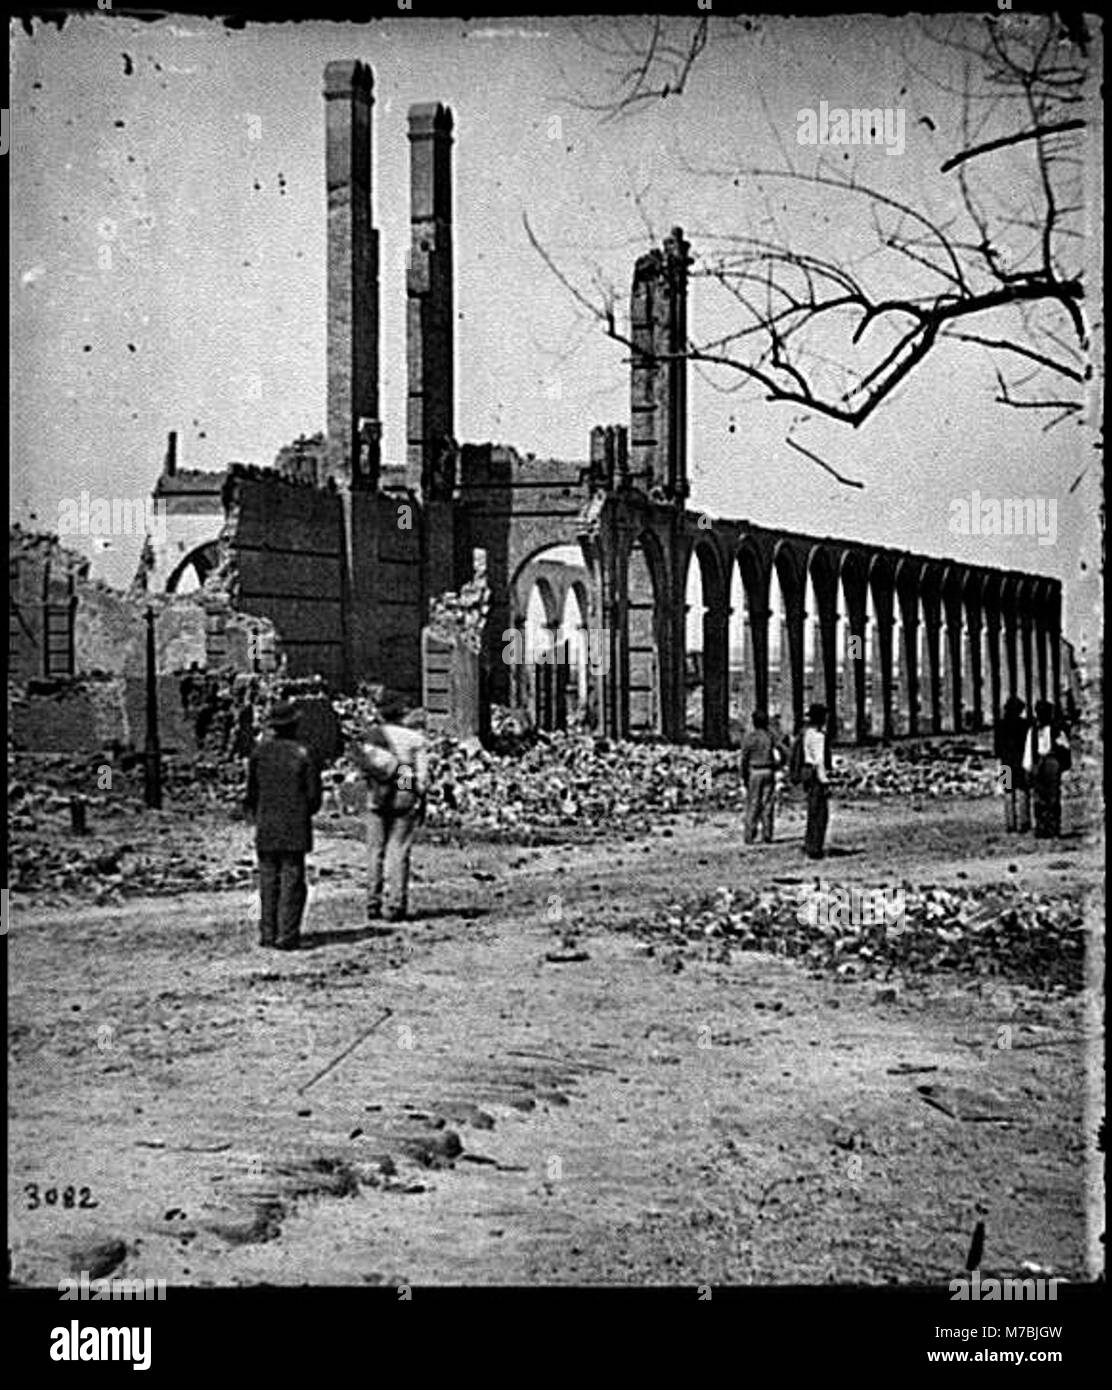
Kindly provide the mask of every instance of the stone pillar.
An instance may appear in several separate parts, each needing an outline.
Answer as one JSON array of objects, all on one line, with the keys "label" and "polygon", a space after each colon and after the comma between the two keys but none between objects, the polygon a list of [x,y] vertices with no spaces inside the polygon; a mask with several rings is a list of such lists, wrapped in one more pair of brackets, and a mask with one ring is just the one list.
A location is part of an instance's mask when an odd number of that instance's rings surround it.
[{"label": "stone pillar", "polygon": [[952,717],[954,733],[961,734],[963,725],[963,675],[964,665],[962,657],[963,624],[946,621],[945,628],[947,649],[946,656],[947,694],[947,712]]},{"label": "stone pillar", "polygon": [[724,600],[705,609],[703,620],[703,737],[709,747],[728,747],[729,673],[728,644],[729,605]]},{"label": "stone pillar", "polygon": [[[768,625],[770,615],[768,607],[758,608],[749,606],[748,621],[751,639],[749,649],[751,668],[750,687],[746,686],[743,674],[743,706],[741,712],[741,720],[744,727],[748,727],[747,721],[754,707],[768,710],[770,698]],[[751,689],[751,698],[747,709],[744,694],[747,688]]]},{"label": "stone pillar", "polygon": [[660,479],[658,397],[660,391],[658,362],[656,358],[656,338],[655,319],[658,312],[659,284],[663,258],[660,251],[655,248],[635,262],[630,302],[631,384],[630,466],[633,480],[647,491]]},{"label": "stone pillar", "polygon": [[425,499],[448,500],[454,480],[446,460],[454,455],[454,341],[451,155],[453,120],[450,110],[441,104],[411,105],[408,115],[411,185],[411,242],[407,270],[407,462],[410,484]]},{"label": "stone pillar", "polygon": [[918,660],[919,642],[919,619],[917,611],[910,619],[905,615],[903,627],[903,648],[904,668],[903,697],[905,702],[906,720],[904,732],[910,736],[917,736],[919,732],[919,664]]},{"label": "stone pillar", "polygon": [[688,494],[686,451],[686,358],[687,334],[686,313],[689,248],[680,228],[674,228],[661,250],[656,248],[637,259],[633,276],[630,313],[631,363],[631,464],[634,481],[646,490],[659,486],[670,499],[682,502]]},{"label": "stone pillar", "polygon": [[873,644],[871,663],[873,686],[873,710],[870,719],[870,732],[887,740],[894,735],[892,688],[892,638],[894,619],[886,612],[883,617],[874,607]]},{"label": "stone pillar", "polygon": [[1049,601],[1049,616],[1048,623],[1050,651],[1049,650],[1051,688],[1048,697],[1058,704],[1062,704],[1064,696],[1061,667],[1062,653],[1061,630],[1061,589],[1056,580]]},{"label": "stone pillar", "polygon": [[983,691],[984,674],[982,661],[983,639],[983,623],[980,613],[975,613],[968,626],[968,645],[972,700],[972,726],[974,732],[980,732],[985,726]]},{"label": "stone pillar", "polygon": [[[1003,616],[1006,675],[1006,687],[1008,696],[1018,695],[1017,664],[1016,623],[1014,611],[1010,612],[1006,611]],[[1028,707],[1028,714],[1032,713]]]},{"label": "stone pillar", "polygon": [[1037,686],[1039,698],[1045,700],[1051,697],[1048,694],[1047,626],[1044,609],[1040,606],[1035,618],[1036,662],[1037,660]]},{"label": "stone pillar", "polygon": [[989,669],[989,682],[990,718],[994,727],[1001,718],[1003,698],[1001,686],[1000,637],[1000,621],[999,614],[988,611],[985,618],[985,630]]},{"label": "stone pillar", "polygon": [[1032,625],[1029,612],[1024,612],[1021,616],[1020,622],[1023,669],[1023,697],[1027,704],[1028,711],[1033,710],[1035,697],[1034,692],[1034,665],[1032,647]]},{"label": "stone pillar", "polygon": [[940,645],[941,623],[937,616],[927,611],[924,616],[924,630],[925,634],[929,687],[930,709],[929,727],[932,734],[937,735],[942,732],[941,668],[942,656]]},{"label": "stone pillar", "polygon": [[327,221],[327,305],[328,472],[341,486],[377,488],[380,457],[378,362],[378,240],[372,224],[372,164],[371,159],[373,76],[371,69],[359,61],[330,62],[325,68]]},{"label": "stone pillar", "polygon": [[658,380],[664,384],[663,400],[659,400],[657,437],[667,496],[676,501],[684,501],[689,493],[687,474],[687,296],[690,247],[679,227],[674,227],[664,244],[662,320],[658,329],[657,352],[666,354]]}]

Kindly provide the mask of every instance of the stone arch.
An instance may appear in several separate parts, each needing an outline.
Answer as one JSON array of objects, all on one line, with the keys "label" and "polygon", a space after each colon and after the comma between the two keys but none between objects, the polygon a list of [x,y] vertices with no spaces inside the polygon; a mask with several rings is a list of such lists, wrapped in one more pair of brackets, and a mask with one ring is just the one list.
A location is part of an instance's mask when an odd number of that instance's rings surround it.
[{"label": "stone arch", "polygon": [[804,591],[807,572],[807,550],[799,543],[783,537],[774,543],[771,560],[769,594],[778,593],[780,602],[780,646],[778,666],[779,705],[782,724],[786,730],[789,725],[797,731],[802,727],[804,708],[803,635],[804,613]]},{"label": "stone arch", "polygon": [[898,657],[899,664],[900,726],[901,732],[914,736],[924,731],[922,689],[923,676],[920,659],[922,615],[921,610],[921,579],[922,563],[914,557],[906,554],[897,561],[894,574],[894,583],[899,613],[900,639]]},{"label": "stone arch", "polygon": [[868,567],[868,587],[870,604],[876,616],[876,662],[878,673],[873,682],[874,692],[879,687],[879,694],[874,694],[874,707],[880,712],[873,732],[886,739],[895,735],[897,722],[896,712],[899,704],[898,676],[902,638],[902,625],[899,618],[899,605],[896,600],[895,566],[891,556],[884,551],[873,555]]},{"label": "stone arch", "polygon": [[219,544],[216,539],[199,545],[187,553],[167,578],[165,592],[184,594],[200,589],[219,564]]},{"label": "stone arch", "polygon": [[982,597],[984,586],[983,572],[966,567],[962,585],[962,606],[966,640],[963,667],[968,673],[968,681],[964,689],[967,693],[971,730],[979,733],[985,726],[985,702],[984,693],[987,674],[987,646]]},{"label": "stone arch", "polygon": [[965,573],[964,566],[950,563],[945,569],[941,582],[943,624],[942,643],[942,693],[940,714],[942,728],[959,734],[963,732],[965,712],[968,707],[964,686],[968,676],[967,661],[964,657],[965,624],[963,618],[963,585]]},{"label": "stone arch", "polygon": [[[729,599],[719,553],[712,539],[695,538],[685,559],[685,610],[692,601],[692,580],[697,578],[701,613],[687,612],[684,630],[685,720],[686,727],[686,698],[689,688],[700,692],[699,724],[703,741],[710,747],[724,746],[728,741],[728,633]],[[689,643],[695,639],[699,644],[695,650],[689,650]],[[691,662],[697,649],[702,659]]]},{"label": "stone arch", "polygon": [[663,607],[669,590],[662,546],[651,530],[646,527],[632,538],[624,557],[625,581],[625,657],[627,677],[624,683],[625,729],[632,735],[667,734],[666,669],[669,655],[666,620]]},{"label": "stone arch", "polygon": [[942,732],[943,632],[942,588],[945,566],[939,561],[928,560],[923,564],[920,579],[920,598],[923,620],[923,633],[928,683],[929,732],[936,735]]},{"label": "stone arch", "polygon": [[984,629],[984,649],[988,667],[986,675],[988,716],[994,726],[999,720],[1003,703],[1004,661],[1002,653],[1002,577],[998,571],[990,571],[984,575],[981,591],[981,606]]},{"label": "stone arch", "polygon": [[757,707],[767,708],[769,704],[769,595],[770,573],[752,536],[743,536],[735,548],[730,561],[729,704],[730,718],[745,730],[749,728],[752,711]]},{"label": "stone arch", "polygon": [[600,653],[597,635],[592,646],[589,617],[589,599],[587,585],[580,579],[567,584],[559,625],[568,652],[567,715],[570,722],[594,724],[590,692],[591,664],[599,665]]},{"label": "stone arch", "polygon": [[809,608],[813,597],[816,612],[807,614],[812,640],[811,650],[812,668],[809,690],[806,673],[804,706],[814,702],[824,703],[827,708],[827,730],[832,740],[837,740],[844,718],[839,687],[841,678],[839,623],[844,617],[839,601],[841,590],[839,583],[840,553],[830,545],[820,544],[813,546],[807,558],[808,598],[805,607]]}]

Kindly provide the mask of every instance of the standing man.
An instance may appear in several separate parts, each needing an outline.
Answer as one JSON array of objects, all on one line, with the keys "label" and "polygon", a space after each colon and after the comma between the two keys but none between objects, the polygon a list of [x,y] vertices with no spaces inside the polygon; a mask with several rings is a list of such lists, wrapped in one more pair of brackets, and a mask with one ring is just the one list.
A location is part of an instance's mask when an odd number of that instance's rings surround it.
[{"label": "standing man", "polygon": [[1005,811],[1005,827],[1007,832],[1026,832],[1030,829],[1031,815],[1031,794],[1027,770],[1023,766],[1030,722],[1024,714],[1026,706],[1023,700],[1013,695],[1004,702],[1002,717],[994,732],[995,752],[1001,764],[1001,777],[1004,783]]},{"label": "standing man", "polygon": [[1056,707],[1049,701],[1041,700],[1036,703],[1036,717],[1028,732],[1024,764],[1030,775],[1034,793],[1036,838],[1055,838],[1061,835],[1061,775],[1071,767],[1071,751],[1065,726]]},{"label": "standing man", "polygon": [[828,776],[825,727],[827,716],[826,706],[817,702],[809,708],[802,744],[803,782],[807,796],[807,818],[804,845],[805,853],[809,858],[820,859],[824,857],[824,845],[828,820]]},{"label": "standing man", "polygon": [[364,771],[368,781],[368,888],[366,917],[369,924],[381,919],[390,923],[404,920],[408,914],[408,893],[411,849],[415,833],[424,820],[428,788],[428,756],[426,739],[415,726],[416,714],[407,715],[407,704],[399,696],[385,695],[378,701],[378,720],[364,732],[364,748],[353,750],[353,758]]},{"label": "standing man", "polygon": [[300,927],[307,896],[305,856],[312,848],[312,818],[321,807],[322,789],[318,768],[307,748],[296,739],[299,713],[294,705],[282,701],[274,707],[269,720],[274,735],[257,743],[249,758],[245,811],[255,821],[261,904],[260,945],[285,950],[296,950],[300,941]]},{"label": "standing man", "polygon": [[744,737],[741,753],[741,778],[747,792],[745,838],[745,843],[753,843],[757,837],[758,824],[762,829],[764,843],[772,843],[775,805],[775,777],[779,756],[776,742],[769,728],[769,716],[763,709],[755,709],[752,717],[753,729]]}]

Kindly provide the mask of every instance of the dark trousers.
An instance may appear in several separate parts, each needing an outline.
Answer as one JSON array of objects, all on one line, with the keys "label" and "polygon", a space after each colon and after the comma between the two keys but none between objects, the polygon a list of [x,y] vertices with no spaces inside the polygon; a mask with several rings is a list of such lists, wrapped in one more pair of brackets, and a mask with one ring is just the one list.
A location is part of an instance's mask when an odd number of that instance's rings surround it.
[{"label": "dark trousers", "polygon": [[1010,832],[1026,832],[1030,829],[1031,819],[1031,795],[1026,774],[1022,767],[1006,768],[1009,774],[1009,780],[1004,793],[1006,830]]},{"label": "dark trousers", "polygon": [[1061,773],[1059,761],[1051,755],[1040,759],[1034,771],[1035,833],[1038,838],[1059,837],[1061,832]]},{"label": "dark trousers", "polygon": [[408,810],[398,811],[389,806],[377,811],[371,810],[368,816],[368,867],[367,916],[373,918],[382,913],[387,917],[398,918],[406,916],[408,909],[408,891],[412,843],[416,831],[424,817],[424,804],[419,802]]},{"label": "dark trousers", "polygon": [[288,948],[298,945],[302,917],[307,898],[304,852],[263,851],[258,850],[261,909],[260,939],[261,945]]},{"label": "dark trousers", "polygon": [[812,772],[807,789],[807,818],[804,843],[805,854],[813,858],[821,858],[824,853],[824,845],[828,821],[828,793],[827,784],[822,782]]},{"label": "dark trousers", "polygon": [[765,842],[771,842],[773,838],[775,799],[775,774],[773,768],[750,769],[747,791],[745,836],[746,843],[755,842],[759,825]]}]

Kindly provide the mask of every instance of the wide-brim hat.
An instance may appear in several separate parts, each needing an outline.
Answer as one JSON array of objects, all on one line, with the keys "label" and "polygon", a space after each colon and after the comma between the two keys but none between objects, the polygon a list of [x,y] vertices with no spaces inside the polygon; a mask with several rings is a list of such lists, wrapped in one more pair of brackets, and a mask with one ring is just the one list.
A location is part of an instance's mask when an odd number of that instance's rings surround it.
[{"label": "wide-brim hat", "polygon": [[297,707],[289,702],[278,702],[272,709],[269,716],[269,722],[272,727],[277,728],[291,727],[300,721],[300,713]]}]

